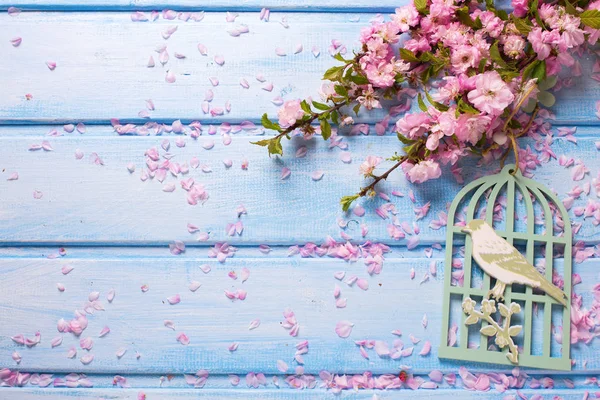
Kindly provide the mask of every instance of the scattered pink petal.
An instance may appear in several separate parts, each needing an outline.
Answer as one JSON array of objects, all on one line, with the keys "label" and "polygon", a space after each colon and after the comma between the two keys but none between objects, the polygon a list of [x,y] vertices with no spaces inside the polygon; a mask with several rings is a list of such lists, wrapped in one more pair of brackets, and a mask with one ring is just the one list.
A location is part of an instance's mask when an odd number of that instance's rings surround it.
[{"label": "scattered pink petal", "polygon": [[369,286],[368,281],[364,279],[360,278],[362,279],[357,279],[356,283],[359,288],[363,290],[368,290]]},{"label": "scattered pink petal", "polygon": [[277,360],[277,368],[280,372],[285,373],[287,372],[289,368],[287,363],[286,363],[282,360]]},{"label": "scattered pink petal", "polygon": [[231,352],[236,351],[238,349],[239,343],[235,342],[231,343],[228,347],[228,350]]},{"label": "scattered pink petal", "polygon": [[261,322],[260,323],[260,319],[256,319],[250,322],[248,330],[253,330],[259,327]]},{"label": "scattered pink petal", "polygon": [[303,50],[303,46],[300,42],[299,44],[297,44],[294,50],[294,54],[297,54],[302,52]]},{"label": "scattered pink petal", "polygon": [[428,322],[427,314],[424,314],[422,320],[422,324],[423,328],[427,328]]},{"label": "scattered pink petal", "polygon": [[241,78],[240,80],[240,84],[243,88],[247,89],[249,88],[249,84],[247,80],[245,78]]},{"label": "scattered pink petal", "polygon": [[184,333],[179,333],[176,338],[177,341],[186,346],[190,343],[190,340],[188,336]]},{"label": "scattered pink petal", "polygon": [[287,55],[285,51],[286,50],[282,50],[284,49],[278,47],[278,48],[275,49],[275,54],[279,56],[285,56]]},{"label": "scattered pink petal", "polygon": [[175,330],[175,325],[173,321],[169,320],[164,320],[164,326],[170,329]]},{"label": "scattered pink petal", "polygon": [[99,336],[101,338],[105,336],[109,333],[110,333],[110,328],[107,326],[106,326],[100,331]]},{"label": "scattered pink petal", "polygon": [[81,134],[87,133],[86,132],[86,126],[82,123],[78,123],[76,126],[77,131]]},{"label": "scattered pink petal", "polygon": [[314,181],[318,181],[322,179],[324,175],[324,171],[320,170],[315,170],[311,175],[312,180]]},{"label": "scattered pink petal", "polygon": [[195,292],[201,285],[201,283],[197,281],[192,281],[189,285],[188,287],[190,291]]},{"label": "scattered pink petal", "polygon": [[180,303],[181,299],[179,294],[175,294],[175,295],[168,297],[167,300],[170,303],[168,304],[174,305]]},{"label": "scattered pink petal", "polygon": [[53,71],[56,67],[57,66],[56,62],[50,61],[46,61],[46,64],[49,70]]},{"label": "scattered pink petal", "polygon": [[155,66],[155,62],[153,57],[152,54],[149,58],[148,62],[147,63],[147,67],[149,68],[153,68]]},{"label": "scattered pink petal", "polygon": [[53,339],[52,339],[51,343],[51,347],[53,348],[58,346],[62,344],[63,338],[62,336],[58,336]]},{"label": "scattered pink petal", "polygon": [[348,321],[344,320],[343,321],[339,321],[336,325],[335,331],[338,335],[338,336],[342,338],[346,338],[349,337],[352,331],[354,324]]},{"label": "scattered pink petal", "polygon": [[57,283],[57,288],[60,292],[64,292],[65,290],[65,286],[61,283]]},{"label": "scattered pink petal", "polygon": [[116,353],[116,357],[120,359],[121,358],[122,358],[127,351],[127,349],[125,348],[119,348]]},{"label": "scattered pink petal", "polygon": [[285,167],[284,167],[281,172],[281,174],[280,179],[283,180],[287,179],[291,174],[291,170],[289,168]]},{"label": "scattered pink petal", "polygon": [[18,8],[11,6],[10,8],[9,6],[7,11],[9,16],[15,17],[19,15],[20,14],[22,10]]},{"label": "scattered pink petal", "polygon": [[427,356],[430,353],[431,349],[431,345],[430,341],[426,341],[423,346],[422,350],[420,351],[419,355],[423,356]]},{"label": "scattered pink petal", "polygon": [[11,173],[7,179],[7,181],[13,181],[18,180],[19,176],[17,172],[12,172],[14,173]]},{"label": "scattered pink petal", "polygon": [[86,365],[90,364],[93,360],[94,359],[94,355],[92,354],[86,354],[80,358],[81,363],[85,365]]},{"label": "scattered pink petal", "polygon": [[177,31],[178,27],[179,26],[176,25],[169,27],[161,33],[161,36],[166,40],[170,38],[173,33]]},{"label": "scattered pink petal", "polygon": [[200,43],[197,45],[198,51],[199,51],[201,55],[206,56],[207,54],[207,47],[204,45]]},{"label": "scattered pink petal", "polygon": [[215,55],[214,58],[215,63],[220,66],[224,65],[225,61],[224,57],[221,55]]},{"label": "scattered pink petal", "polygon": [[249,269],[245,267],[243,267],[241,271],[241,277],[242,283],[248,280],[250,273]]},{"label": "scattered pink petal", "polygon": [[219,81],[217,77],[209,77],[209,80],[212,86],[215,87],[219,85]]},{"label": "scattered pink petal", "polygon": [[82,159],[84,155],[84,154],[80,149],[76,149],[75,154],[75,158],[78,160]]},{"label": "scattered pink petal", "polygon": [[211,267],[207,264],[204,264],[200,266],[200,268],[205,274],[210,272],[211,271]]},{"label": "scattered pink petal", "polygon": [[18,47],[22,42],[22,38],[20,37],[16,37],[12,39],[11,38],[10,42],[13,47]]},{"label": "scattered pink petal", "polygon": [[169,83],[173,83],[176,81],[176,77],[174,73],[170,70],[166,72],[165,81]]},{"label": "scattered pink petal", "polygon": [[12,354],[12,359],[18,364],[22,361],[22,357],[21,356],[17,351],[14,351]]},{"label": "scattered pink petal", "polygon": [[61,268],[62,275],[66,275],[68,274],[75,268],[70,265],[66,265]]}]

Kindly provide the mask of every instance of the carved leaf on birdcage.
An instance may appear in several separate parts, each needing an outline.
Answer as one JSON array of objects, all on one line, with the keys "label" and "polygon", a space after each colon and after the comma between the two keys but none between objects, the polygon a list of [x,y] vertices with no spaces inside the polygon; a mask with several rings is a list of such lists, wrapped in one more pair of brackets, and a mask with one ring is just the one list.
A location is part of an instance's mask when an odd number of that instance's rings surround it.
[{"label": "carved leaf on birdcage", "polygon": [[481,320],[485,321],[489,324],[480,329],[480,333],[489,337],[495,337],[495,344],[501,349],[508,346],[509,350],[506,354],[507,358],[514,364],[518,364],[518,349],[512,338],[519,335],[522,330],[522,325],[511,325],[511,319],[513,315],[521,312],[521,308],[518,303],[512,302],[508,307],[502,303],[498,303],[498,309],[504,321],[500,324],[493,319],[492,315],[496,313],[496,308],[495,301],[484,299],[481,304],[480,311],[476,310],[476,302],[469,297],[467,297],[462,304],[463,311],[468,315],[464,325],[471,325],[476,324]]}]

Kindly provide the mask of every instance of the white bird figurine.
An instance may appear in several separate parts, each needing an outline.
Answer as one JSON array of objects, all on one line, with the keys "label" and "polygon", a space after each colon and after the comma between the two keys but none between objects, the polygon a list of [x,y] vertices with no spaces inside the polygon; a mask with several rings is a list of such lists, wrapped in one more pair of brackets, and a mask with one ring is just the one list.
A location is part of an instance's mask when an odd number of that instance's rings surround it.
[{"label": "white bird figurine", "polygon": [[526,259],[519,251],[503,238],[497,235],[492,226],[482,220],[477,219],[470,221],[461,231],[468,234],[472,237],[472,256],[482,269],[489,275],[497,280],[496,285],[487,293],[487,299],[491,295],[498,300],[504,300],[503,294],[507,284],[517,283],[540,289],[566,307],[567,303],[567,295],[561,290],[550,282],[532,265]]}]

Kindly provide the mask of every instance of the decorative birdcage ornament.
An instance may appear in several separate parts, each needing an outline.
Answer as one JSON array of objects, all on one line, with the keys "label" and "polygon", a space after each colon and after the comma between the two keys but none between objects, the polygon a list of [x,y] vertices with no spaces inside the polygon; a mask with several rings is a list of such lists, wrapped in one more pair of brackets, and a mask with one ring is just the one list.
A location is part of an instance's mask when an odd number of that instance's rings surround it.
[{"label": "decorative birdcage ornament", "polygon": [[[568,213],[560,200],[544,185],[522,176],[513,165],[507,165],[499,174],[483,177],[469,184],[458,193],[449,210],[448,215],[445,268],[442,336],[439,351],[439,357],[467,361],[513,365],[560,370],[570,370],[570,312],[572,257],[572,234]],[[458,245],[464,241],[464,248]]]}]

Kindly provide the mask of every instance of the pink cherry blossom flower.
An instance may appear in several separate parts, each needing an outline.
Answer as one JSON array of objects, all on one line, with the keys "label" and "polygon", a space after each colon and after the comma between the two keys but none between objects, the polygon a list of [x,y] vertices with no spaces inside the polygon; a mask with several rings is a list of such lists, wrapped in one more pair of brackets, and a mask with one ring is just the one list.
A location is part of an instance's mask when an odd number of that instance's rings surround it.
[{"label": "pink cherry blossom flower", "polygon": [[279,124],[282,128],[287,128],[293,125],[296,121],[304,116],[304,109],[303,111],[300,104],[300,100],[291,100],[285,102],[282,107],[278,110]]},{"label": "pink cherry blossom flower", "polygon": [[475,81],[475,89],[469,92],[467,96],[470,102],[479,110],[494,116],[501,114],[507,106],[513,102],[515,96],[507,85],[496,71],[489,71],[482,74],[477,75]]}]

